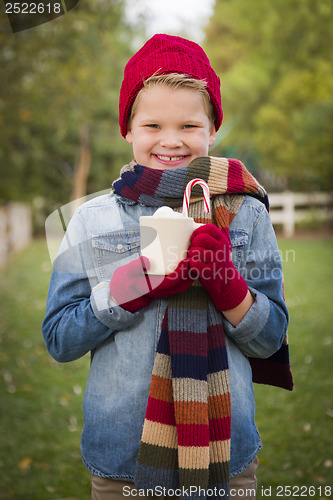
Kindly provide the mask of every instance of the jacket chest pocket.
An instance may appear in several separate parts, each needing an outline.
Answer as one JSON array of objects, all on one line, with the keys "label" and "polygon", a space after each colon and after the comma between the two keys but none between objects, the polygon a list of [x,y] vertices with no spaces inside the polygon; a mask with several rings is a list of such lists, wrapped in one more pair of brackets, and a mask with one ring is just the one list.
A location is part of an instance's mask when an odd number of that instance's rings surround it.
[{"label": "jacket chest pocket", "polygon": [[249,238],[248,234],[244,231],[230,231],[230,237],[232,249],[232,260],[235,267],[237,271],[245,268],[246,264],[246,253],[248,245]]},{"label": "jacket chest pocket", "polygon": [[139,256],[140,246],[140,235],[139,230],[131,231],[121,230],[123,231],[109,233],[104,235],[94,236],[92,239],[92,244],[97,264],[97,272],[99,280],[110,279],[115,269],[126,264]]}]

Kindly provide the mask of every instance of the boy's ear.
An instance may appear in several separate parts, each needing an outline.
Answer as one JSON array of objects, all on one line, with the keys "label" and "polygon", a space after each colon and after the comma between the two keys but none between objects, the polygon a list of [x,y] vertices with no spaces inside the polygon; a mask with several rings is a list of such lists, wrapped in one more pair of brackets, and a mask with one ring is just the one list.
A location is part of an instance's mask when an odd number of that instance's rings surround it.
[{"label": "boy's ear", "polygon": [[216,137],[216,133],[215,124],[213,123],[211,127],[209,138],[209,146],[212,146],[215,142]]},{"label": "boy's ear", "polygon": [[128,143],[131,144],[133,143],[133,140],[131,130],[128,130],[126,135],[125,138]]}]

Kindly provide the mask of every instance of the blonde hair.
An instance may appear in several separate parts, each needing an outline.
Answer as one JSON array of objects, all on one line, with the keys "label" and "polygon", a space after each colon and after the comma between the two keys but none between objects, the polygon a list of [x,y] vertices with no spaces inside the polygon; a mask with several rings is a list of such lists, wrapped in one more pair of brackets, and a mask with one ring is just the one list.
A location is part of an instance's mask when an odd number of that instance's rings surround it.
[{"label": "blonde hair", "polygon": [[159,85],[166,85],[172,89],[185,88],[197,91],[202,95],[204,107],[207,114],[212,124],[215,122],[215,115],[214,110],[207,88],[207,84],[205,80],[196,79],[186,74],[173,73],[165,74],[159,74],[156,72],[145,80],[143,82],[143,87],[138,93],[132,106],[128,122],[129,125],[136,111],[139,96],[143,90]]}]

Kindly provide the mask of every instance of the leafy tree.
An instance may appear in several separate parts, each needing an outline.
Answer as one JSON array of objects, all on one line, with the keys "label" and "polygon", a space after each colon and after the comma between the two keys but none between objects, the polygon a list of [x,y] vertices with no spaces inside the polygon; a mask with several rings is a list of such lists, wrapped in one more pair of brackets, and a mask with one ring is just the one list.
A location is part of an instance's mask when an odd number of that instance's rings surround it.
[{"label": "leafy tree", "polygon": [[91,0],[87,2],[79,2],[78,6],[67,14],[41,26],[17,33],[0,35],[0,76],[2,83],[0,93],[0,124],[2,132],[0,136],[0,200],[21,199],[30,200],[37,196],[45,198],[52,210],[54,205],[66,203],[72,195],[75,169],[85,157],[85,168],[89,168],[90,156],[92,165],[87,181],[88,192],[98,191],[109,186],[117,174],[121,165],[129,159],[125,141],[120,136],[118,124],[118,100],[123,68],[131,52],[130,47],[132,36],[124,20],[123,4],[122,0]]},{"label": "leafy tree", "polygon": [[273,174],[273,189],[282,178],[284,187],[295,189],[327,189],[333,180],[333,79],[332,58],[333,36],[331,26],[333,6],[330,0],[315,2],[311,0],[281,0],[274,2],[267,0],[257,0],[252,6],[245,0],[216,0],[215,11],[206,32],[206,48],[213,64],[221,76],[223,103],[226,125],[231,131],[217,147],[215,153],[224,154],[231,151],[250,160],[253,169],[267,170]]}]

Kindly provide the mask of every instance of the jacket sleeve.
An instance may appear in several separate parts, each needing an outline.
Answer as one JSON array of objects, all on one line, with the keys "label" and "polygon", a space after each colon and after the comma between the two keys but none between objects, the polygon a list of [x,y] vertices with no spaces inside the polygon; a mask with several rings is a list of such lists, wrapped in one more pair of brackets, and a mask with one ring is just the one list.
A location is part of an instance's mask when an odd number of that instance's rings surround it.
[{"label": "jacket sleeve", "polygon": [[289,319],[288,312],[284,299],[283,285],[282,262],[273,227],[266,209],[263,206],[254,224],[253,230],[250,234],[251,241],[244,251],[241,261],[243,266],[238,270],[245,280],[254,299],[254,303],[240,323],[235,327],[224,318],[224,325],[225,331],[245,355],[250,357],[267,358],[276,352],[281,346],[286,333]]},{"label": "jacket sleeve", "polygon": [[77,211],[72,218],[56,259],[54,265],[50,281],[47,301],[46,314],[42,326],[42,332],[48,350],[53,358],[60,362],[65,362],[77,359],[96,348],[102,343],[116,330],[122,330],[134,323],[140,313],[130,313],[111,301],[109,289],[110,279],[97,282],[91,243],[87,235],[79,212]]}]

